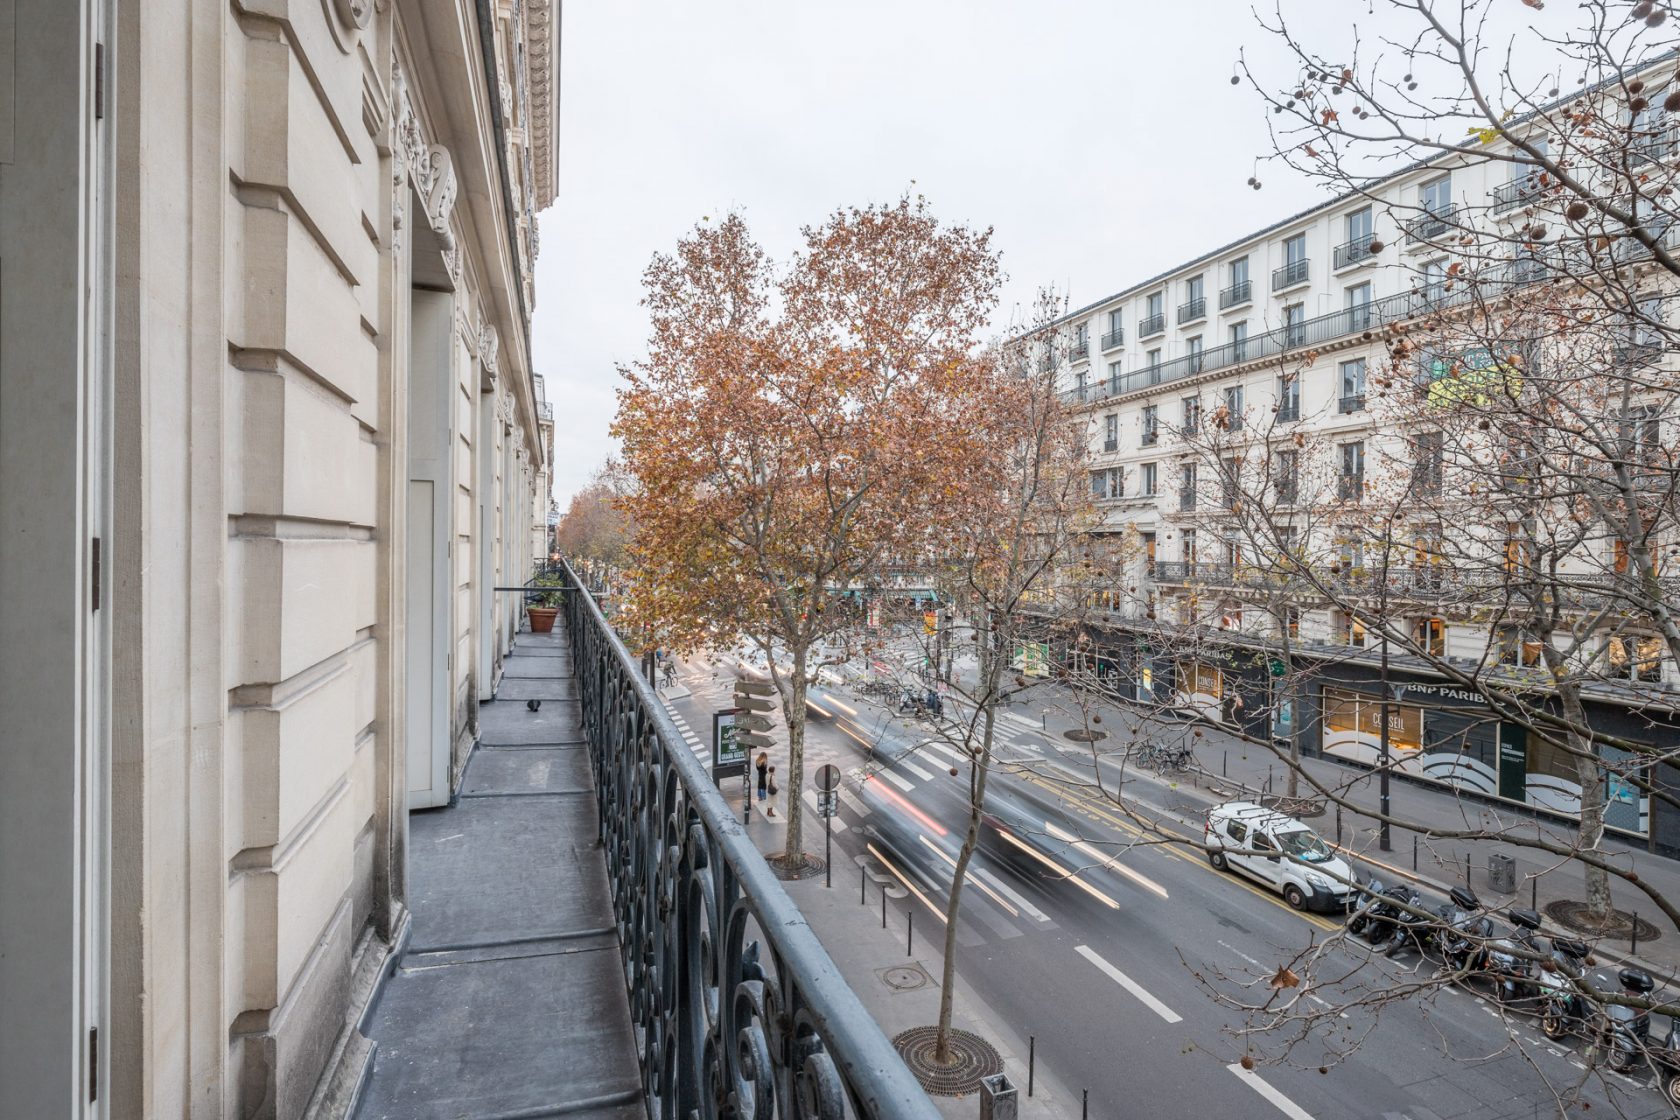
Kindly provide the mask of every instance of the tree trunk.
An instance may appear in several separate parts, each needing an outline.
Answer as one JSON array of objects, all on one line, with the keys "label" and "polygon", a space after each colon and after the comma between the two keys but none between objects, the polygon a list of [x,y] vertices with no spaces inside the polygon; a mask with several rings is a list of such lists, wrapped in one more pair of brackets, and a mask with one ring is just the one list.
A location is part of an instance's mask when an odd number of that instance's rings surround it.
[{"label": "tree trunk", "polygon": [[786,814],[787,829],[784,862],[786,869],[791,870],[804,866],[802,841],[802,787],[804,772],[804,737],[806,717],[806,668],[809,650],[802,644],[790,650],[792,661],[790,691],[784,698],[784,714],[788,732],[789,752],[786,782],[787,797]]},{"label": "tree trunk", "polygon": [[996,677],[996,655],[983,652],[981,656],[981,680],[977,696],[982,706],[980,755],[970,763],[970,795],[967,827],[953,874],[953,882],[946,910],[940,1004],[937,1023],[934,1059],[937,1064],[950,1063],[950,1035],[954,1004],[954,980],[958,948],[957,933],[961,896],[969,866],[980,835],[994,731],[997,702]]},{"label": "tree trunk", "polygon": [[[1599,851],[1602,843],[1606,802],[1606,784],[1602,764],[1593,741],[1571,734],[1567,746],[1575,752],[1575,765],[1581,788],[1581,801],[1578,843],[1580,850]],[[1611,912],[1610,877],[1606,870],[1587,861],[1581,861],[1584,874],[1585,899],[1590,919],[1605,921]],[[1565,685],[1559,691],[1567,720],[1577,726],[1586,726],[1586,715],[1577,688]]]}]

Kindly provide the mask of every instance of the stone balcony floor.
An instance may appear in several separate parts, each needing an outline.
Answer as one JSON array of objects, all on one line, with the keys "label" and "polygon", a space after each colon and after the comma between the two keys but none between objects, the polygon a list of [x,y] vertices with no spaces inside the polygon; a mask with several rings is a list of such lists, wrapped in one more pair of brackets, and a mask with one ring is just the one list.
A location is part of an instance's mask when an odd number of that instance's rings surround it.
[{"label": "stone balcony floor", "polygon": [[469,760],[460,796],[451,806],[410,815],[409,898],[412,938],[364,1027],[376,1050],[356,1111],[357,1120],[508,1120],[563,1116],[595,1120],[629,1120],[646,1116],[605,863],[597,842],[597,808],[566,636],[559,633],[520,636],[495,699],[480,708],[480,741]]}]

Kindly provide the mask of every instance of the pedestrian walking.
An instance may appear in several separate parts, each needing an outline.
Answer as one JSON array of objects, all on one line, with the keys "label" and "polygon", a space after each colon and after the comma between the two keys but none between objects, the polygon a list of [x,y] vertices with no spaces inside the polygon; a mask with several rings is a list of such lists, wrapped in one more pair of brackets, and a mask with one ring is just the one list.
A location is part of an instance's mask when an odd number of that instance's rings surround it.
[{"label": "pedestrian walking", "polygon": [[757,776],[757,792],[758,800],[762,801],[766,799],[768,757],[767,752],[761,752],[757,757],[755,764]]},{"label": "pedestrian walking", "polygon": [[771,817],[776,817],[775,799],[779,791],[775,775],[775,766],[768,766],[768,790],[770,803],[766,814]]}]

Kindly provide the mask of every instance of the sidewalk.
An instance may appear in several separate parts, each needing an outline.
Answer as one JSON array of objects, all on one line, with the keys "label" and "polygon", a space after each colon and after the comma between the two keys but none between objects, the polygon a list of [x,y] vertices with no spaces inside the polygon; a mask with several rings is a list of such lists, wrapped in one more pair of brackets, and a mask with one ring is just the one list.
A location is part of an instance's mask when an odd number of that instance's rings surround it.
[{"label": "sidewalk", "polygon": [[[908,1028],[936,1024],[940,999],[938,979],[942,970],[943,926],[930,910],[890,875],[848,856],[837,842],[834,849],[833,887],[827,887],[823,876],[783,884],[867,1010],[889,1039]],[[1033,1097],[1026,1097],[1028,1078],[1027,1041],[994,1014],[961,977],[963,965],[959,957],[953,1025],[981,1036],[995,1047],[1003,1059],[1005,1073],[1017,1089],[1021,1120],[1061,1120],[1078,1114],[1079,1096],[1060,1084],[1041,1063],[1036,1070]],[[779,807],[776,819],[756,812],[747,830],[764,853],[779,851],[786,840],[785,807]],[[980,1099],[977,1092],[958,1097],[930,1096],[948,1120],[978,1120]],[[821,822],[809,811],[806,816],[805,850],[822,854]],[[738,813],[742,807],[739,793],[724,794]],[[881,924],[883,888],[886,896],[887,927]],[[860,900],[860,874],[868,881]],[[907,954],[907,924],[912,937]]]}]

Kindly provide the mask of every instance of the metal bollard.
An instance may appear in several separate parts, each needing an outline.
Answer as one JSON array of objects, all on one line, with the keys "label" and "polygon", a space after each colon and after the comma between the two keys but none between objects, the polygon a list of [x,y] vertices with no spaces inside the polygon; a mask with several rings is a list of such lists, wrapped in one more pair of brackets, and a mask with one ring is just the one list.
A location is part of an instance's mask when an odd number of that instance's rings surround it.
[{"label": "metal bollard", "polygon": [[1412,857],[1413,855],[1413,868],[1414,872],[1418,872],[1418,839],[1414,834]]},{"label": "metal bollard", "polygon": [[1631,916],[1632,918],[1632,923],[1630,935],[1630,955],[1637,953],[1638,935],[1638,916],[1637,911],[1633,911]]},{"label": "metal bollard", "polygon": [[860,866],[860,905],[867,905],[866,895],[867,877],[866,869]]},{"label": "metal bollard", "polygon": [[1082,1120],[1088,1120],[1088,1089],[1082,1089],[1082,1110],[1081,1114]]},{"label": "metal bollard", "polygon": [[912,940],[913,938],[913,910],[907,910],[907,926],[906,949],[907,957],[913,956]]},{"label": "metal bollard", "polygon": [[1343,830],[1342,806],[1337,803],[1336,810],[1336,842],[1337,846],[1341,846]]},{"label": "metal bollard", "polygon": [[1029,1098],[1033,1096],[1035,1073],[1035,1058],[1036,1040],[1035,1036],[1029,1036],[1029,1065],[1027,1094]]},{"label": "metal bollard", "polygon": [[884,930],[887,926],[887,896],[886,887],[883,883],[881,896],[882,904],[882,927]]}]

